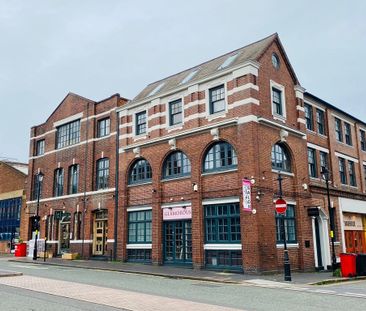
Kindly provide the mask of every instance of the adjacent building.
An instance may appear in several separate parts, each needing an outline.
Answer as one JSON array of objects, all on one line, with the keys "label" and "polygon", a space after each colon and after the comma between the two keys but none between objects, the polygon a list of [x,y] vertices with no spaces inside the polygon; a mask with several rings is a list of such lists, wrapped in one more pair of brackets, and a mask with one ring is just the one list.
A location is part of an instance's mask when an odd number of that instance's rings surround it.
[{"label": "adjacent building", "polygon": [[8,253],[15,248],[15,240],[19,238],[20,224],[21,215],[23,215],[23,208],[25,205],[25,184],[27,176],[28,166],[27,164],[6,160],[1,160],[0,163],[0,253]]},{"label": "adjacent building", "polygon": [[[46,237],[55,254],[72,251],[81,253],[85,257],[114,255],[124,261],[145,262],[162,265],[184,265],[197,268],[240,270],[246,272],[276,271],[282,269],[284,241],[289,249],[292,270],[327,269],[331,262],[329,230],[329,210],[335,214],[336,255],[345,250],[361,251],[359,245],[365,241],[365,183],[366,147],[364,123],[309,93],[301,86],[277,34],[259,41],[151,84],[130,101],[115,95],[99,103],[70,93],[45,123],[32,128],[31,133],[28,192],[33,194],[27,205],[27,213],[35,215],[38,200],[36,194],[40,192],[41,237]],[[288,202],[284,220],[285,234],[281,231],[282,217],[275,212],[274,201],[281,196]],[[328,204],[323,168],[330,170],[330,200]],[[32,230],[28,225],[32,218],[22,225],[24,237],[30,239]],[[39,172],[44,176],[42,183],[36,182]]]}]

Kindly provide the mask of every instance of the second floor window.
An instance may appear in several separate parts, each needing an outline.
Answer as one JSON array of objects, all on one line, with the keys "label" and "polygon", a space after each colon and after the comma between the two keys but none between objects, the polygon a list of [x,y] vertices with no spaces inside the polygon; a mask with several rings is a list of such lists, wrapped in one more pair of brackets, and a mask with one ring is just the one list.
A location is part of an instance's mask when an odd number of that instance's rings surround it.
[{"label": "second floor window", "polygon": [[210,89],[209,92],[210,114],[212,114],[220,112],[225,110],[226,109],[225,104],[225,90],[224,85],[220,85],[220,86]]},{"label": "second floor window", "polygon": [[366,135],[365,131],[361,129],[360,132],[360,138],[361,150],[366,151]]},{"label": "second floor window", "polygon": [[139,159],[141,160],[136,161],[134,165],[132,167],[129,174],[129,183],[132,184],[136,184],[141,183],[150,182],[152,178],[152,172],[151,167],[148,161],[144,159]]},{"label": "second floor window", "polygon": [[169,103],[169,125],[172,126],[183,123],[182,122],[182,100],[179,99]]},{"label": "second floor window", "polygon": [[305,113],[306,127],[309,130],[313,130],[313,111],[312,106],[308,104],[304,104]]},{"label": "second floor window", "polygon": [[44,140],[40,140],[36,142],[36,154],[37,156],[42,155],[44,154],[45,150],[45,140],[43,139]]},{"label": "second floor window", "polygon": [[324,111],[320,110],[321,109],[316,109],[316,114],[317,130],[319,134],[324,135],[326,134],[325,129],[325,118]]},{"label": "second floor window", "polygon": [[110,118],[104,118],[106,119],[99,120],[97,124],[98,137],[102,137],[106,136],[110,134]]},{"label": "second floor window", "polygon": [[282,103],[282,92],[279,90],[275,88],[272,88],[272,98],[273,112],[277,115],[283,116],[284,113]]},{"label": "second floor window", "polygon": [[343,142],[343,136],[341,120],[337,118],[335,118],[335,133],[337,141],[342,142]]},{"label": "second floor window", "polygon": [[326,168],[327,170],[328,168],[328,154],[322,151],[320,151],[320,164],[321,172],[324,172]]},{"label": "second floor window", "polygon": [[136,114],[136,127],[135,134],[138,135],[145,134],[147,129],[146,111],[143,111]]},{"label": "second floor window", "polygon": [[57,127],[56,138],[56,147],[57,149],[61,148],[81,142],[80,141],[80,120],[77,120]]},{"label": "second floor window", "polygon": [[96,190],[105,189],[109,187],[109,159],[107,158],[103,158],[97,161],[96,174]]},{"label": "second floor window", "polygon": [[79,170],[79,165],[76,164],[69,167],[69,173],[68,190],[68,194],[76,194],[78,191]]},{"label": "second floor window", "polygon": [[351,126],[350,124],[345,122],[344,124],[345,140],[346,144],[350,145],[351,147],[352,145],[352,141]]},{"label": "second floor window", "polygon": [[54,177],[54,195],[55,197],[64,195],[63,194],[64,180],[64,170],[61,168],[59,168],[55,170]]},{"label": "second floor window", "polygon": [[189,160],[187,156],[182,152],[178,151],[170,154],[165,161],[163,168],[163,178],[170,178],[186,176],[190,175],[191,171],[191,165]]},{"label": "second floor window", "polygon": [[316,157],[316,153],[315,149],[309,148],[308,149],[308,166],[309,176],[314,178],[317,177]]},{"label": "second floor window", "polygon": [[350,185],[356,187],[357,185],[356,179],[355,170],[354,162],[350,161],[348,161],[348,171],[349,175]]},{"label": "second floor window", "polygon": [[37,200],[38,198],[38,186],[39,188],[39,198],[43,197],[42,196],[42,194],[43,182],[39,182],[38,179],[38,175],[34,175],[33,178],[33,189],[32,196],[33,200]]},{"label": "second floor window", "polygon": [[338,159],[339,163],[339,168],[340,180],[342,184],[347,184],[347,179],[345,163],[345,159],[341,158]]},{"label": "second floor window", "polygon": [[280,244],[284,242],[284,238],[285,238],[287,243],[296,243],[297,241],[296,232],[295,211],[295,206],[293,205],[288,204],[287,207],[286,213],[284,217],[285,235],[285,237],[283,235],[283,230],[281,230],[283,222],[282,221],[282,216],[276,213],[275,220],[276,218],[276,239],[278,244]]}]

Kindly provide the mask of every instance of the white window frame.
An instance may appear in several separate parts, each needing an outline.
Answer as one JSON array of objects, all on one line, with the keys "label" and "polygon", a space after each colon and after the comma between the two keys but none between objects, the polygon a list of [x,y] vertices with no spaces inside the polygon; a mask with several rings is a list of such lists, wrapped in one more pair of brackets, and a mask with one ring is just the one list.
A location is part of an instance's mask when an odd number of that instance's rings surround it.
[{"label": "white window frame", "polygon": [[[275,119],[286,120],[287,116],[286,112],[285,87],[282,85],[272,80],[270,80],[270,89],[271,105],[271,109],[272,115],[274,118]],[[274,112],[273,105],[273,94],[272,89],[274,88],[280,91],[281,93],[281,100],[283,115],[280,115]]]}]

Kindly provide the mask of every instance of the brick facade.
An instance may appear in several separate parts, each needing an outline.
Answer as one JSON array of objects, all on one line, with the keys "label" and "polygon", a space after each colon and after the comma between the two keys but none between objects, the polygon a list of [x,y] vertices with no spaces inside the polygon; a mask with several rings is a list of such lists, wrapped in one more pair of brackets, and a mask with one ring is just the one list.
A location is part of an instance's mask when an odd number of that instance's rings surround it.
[{"label": "brick facade", "polygon": [[[331,187],[331,197],[334,207],[338,212],[338,196],[345,196],[365,200],[363,193],[365,189],[361,160],[356,129],[364,124],[346,115],[353,125],[353,142],[358,146],[350,151],[344,146],[335,147],[333,133],[332,113],[343,114],[327,104],[306,93],[300,85],[277,35],[275,34],[253,44],[148,86],[130,102],[116,95],[97,103],[70,93],[44,124],[31,128],[30,169],[27,191],[32,194],[33,178],[40,170],[44,175],[41,201],[41,235],[46,236],[46,220],[58,211],[72,215],[69,224],[69,251],[82,253],[84,257],[112,254],[114,240],[113,221],[115,203],[116,121],[117,112],[120,119],[119,138],[119,168],[117,234],[117,258],[123,260],[140,260],[160,264],[186,264],[198,268],[240,268],[247,272],[277,271],[283,268],[283,243],[277,242],[274,200],[279,197],[278,169],[274,169],[271,159],[273,146],[277,144],[287,153],[292,168],[280,172],[283,178],[283,197],[294,207],[295,241],[288,244],[292,270],[309,270],[330,264],[325,185],[320,179],[310,178],[308,172],[307,150],[309,143],[328,150],[332,170],[338,165],[333,152],[344,153],[359,160],[356,173],[358,189]],[[204,163],[210,149],[219,142],[229,143],[236,155],[237,163],[225,169],[204,171]],[[308,131],[305,125],[304,100],[322,106],[326,114],[327,136]],[[228,230],[232,233],[216,243],[209,242],[207,215],[210,206],[233,213],[239,203],[240,215],[225,220],[217,215],[218,230]],[[58,127],[76,118],[81,119],[80,142],[66,148],[55,149]],[[176,151],[182,152],[190,162],[190,173],[168,179],[164,174],[167,159]],[[96,160],[109,157],[109,184],[107,189],[96,191]],[[98,251],[97,240],[99,211],[107,211],[108,231],[103,252]],[[78,194],[67,195],[68,167],[76,163],[80,166]],[[65,220],[59,219],[51,235],[55,254],[60,253]],[[243,210],[242,179],[251,180],[252,213]],[[58,168],[64,168],[64,196],[54,197],[54,170]],[[141,160],[147,161],[151,168],[151,175],[143,182],[131,182],[132,171],[141,177],[144,169],[134,167]],[[217,113],[212,113],[212,88],[222,88],[224,107]],[[97,120],[110,116],[111,134],[101,139],[97,138]],[[171,125],[171,105],[173,101],[181,101],[182,123]],[[74,214],[81,211],[83,236],[76,238]],[[342,219],[337,217],[337,242],[336,247],[337,255],[342,249]],[[137,135],[138,115],[146,111],[146,132]],[[192,212],[189,220],[177,217],[176,221],[168,220],[164,213],[186,213]],[[35,155],[37,140],[46,138],[44,155]],[[274,113],[274,90],[280,95],[282,113]],[[308,208],[320,207],[322,214],[318,218],[308,216]],[[28,213],[34,213],[36,201],[31,199],[27,206]],[[235,221],[240,221],[240,241],[234,233]],[[217,70],[228,57],[235,59],[232,64]],[[29,237],[29,225],[23,222],[23,238]],[[314,230],[316,221],[320,231],[316,243]],[[192,73],[193,79],[182,84],[182,79]],[[337,174],[333,174],[332,182],[339,183]],[[280,66],[273,65],[275,56]],[[147,227],[151,224],[151,240]],[[225,221],[232,222],[232,226],[225,225]],[[131,235],[137,235],[136,240],[131,239]]]}]

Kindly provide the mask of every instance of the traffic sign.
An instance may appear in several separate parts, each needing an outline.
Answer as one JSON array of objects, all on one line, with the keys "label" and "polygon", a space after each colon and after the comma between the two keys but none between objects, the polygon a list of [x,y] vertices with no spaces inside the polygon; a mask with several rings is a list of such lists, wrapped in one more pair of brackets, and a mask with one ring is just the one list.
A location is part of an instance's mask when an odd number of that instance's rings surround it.
[{"label": "traffic sign", "polygon": [[276,212],[279,214],[285,214],[286,212],[287,206],[287,202],[283,199],[279,198],[281,199],[277,199],[275,203]]}]

